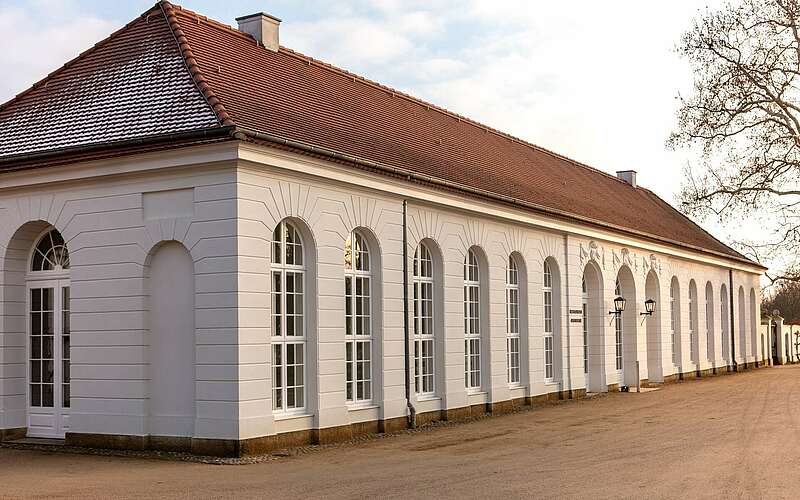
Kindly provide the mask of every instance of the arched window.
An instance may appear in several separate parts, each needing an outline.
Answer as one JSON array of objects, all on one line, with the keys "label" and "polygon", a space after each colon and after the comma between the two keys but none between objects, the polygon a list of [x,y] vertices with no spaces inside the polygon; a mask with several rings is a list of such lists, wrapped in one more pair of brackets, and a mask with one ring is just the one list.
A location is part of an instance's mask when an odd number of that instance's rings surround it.
[{"label": "arched window", "polygon": [[543,266],[543,293],[544,315],[544,342],[545,364],[545,380],[549,382],[554,380],[555,375],[554,360],[554,333],[553,310],[553,278],[550,265],[546,260]]},{"label": "arched window", "polygon": [[473,249],[469,249],[464,262],[463,305],[464,310],[465,348],[465,387],[469,390],[479,390],[481,386],[481,339],[480,316],[480,280],[478,259]]},{"label": "arched window", "polygon": [[673,277],[670,286],[670,296],[669,300],[670,306],[670,330],[672,361],[675,366],[679,366],[680,362],[678,350],[677,337],[680,325],[680,317],[679,302],[677,301],[679,294],[677,278]]},{"label": "arched window", "polygon": [[[623,371],[623,319],[622,314],[615,314],[614,318],[615,328],[615,367],[618,372]],[[618,278],[615,285],[615,296],[622,296],[622,291],[619,280]]]},{"label": "arched window", "polygon": [[520,331],[520,289],[519,272],[518,267],[513,256],[509,256],[506,274],[506,314],[507,336],[507,380],[510,385],[519,385],[521,381]]},{"label": "arched window", "polygon": [[353,232],[345,242],[344,253],[345,280],[346,362],[346,399],[348,403],[363,403],[372,401],[372,320],[371,287],[372,283],[370,253],[364,238],[357,232]]},{"label": "arched window", "polygon": [[299,411],[305,407],[306,353],[305,312],[305,271],[302,239],[300,233],[290,221],[282,221],[276,228],[273,235],[271,273],[272,271],[272,340],[273,398],[273,410],[278,412]]},{"label": "arched window", "polygon": [[698,343],[697,332],[697,290],[694,280],[691,279],[689,287],[689,295],[688,299],[689,313],[689,344],[691,360],[696,363],[699,363],[699,356],[696,355]]},{"label": "arched window", "polygon": [[757,334],[759,320],[756,302],[756,296],[755,289],[751,288],[749,296],[749,314],[751,333],[751,341],[752,343],[751,352],[755,362],[759,361],[757,345],[757,340],[758,332]]},{"label": "arched window", "polygon": [[416,395],[433,395],[435,391],[434,380],[435,369],[434,360],[434,286],[433,263],[431,252],[425,243],[420,243],[414,255],[413,268],[413,299],[414,339],[414,360],[415,366],[414,377]]},{"label": "arched window", "polygon": [[739,356],[742,362],[746,362],[746,325],[745,314],[746,316],[745,295],[744,288],[740,285],[738,293],[738,307],[736,311],[739,319],[739,337],[740,347],[738,350]]},{"label": "arched window", "polygon": [[705,293],[705,312],[706,322],[707,344],[707,358],[710,362],[715,360],[714,329],[714,316],[713,293],[713,287],[711,282],[707,282]]},{"label": "arched window", "polygon": [[582,324],[583,346],[583,359],[584,373],[588,374],[589,363],[588,354],[588,307],[589,297],[587,289],[585,274],[582,279]]},{"label": "arched window", "polygon": [[45,234],[39,241],[34,250],[31,266],[31,271],[36,272],[43,271],[66,270],[70,268],[69,254],[63,238],[59,232],[54,229]]},{"label": "arched window", "polygon": [[27,293],[28,335],[27,367],[28,413],[30,420],[39,422],[36,429],[29,429],[29,435],[64,438],[63,429],[68,421],[71,404],[70,385],[70,351],[71,339],[70,316],[69,254],[63,238],[57,230],[51,229],[35,243],[29,264],[30,276]]},{"label": "arched window", "polygon": [[729,300],[726,286],[722,285],[720,292],[720,303],[721,325],[721,339],[722,355],[724,360],[729,361],[730,357],[730,348],[729,343],[730,339],[729,322]]}]

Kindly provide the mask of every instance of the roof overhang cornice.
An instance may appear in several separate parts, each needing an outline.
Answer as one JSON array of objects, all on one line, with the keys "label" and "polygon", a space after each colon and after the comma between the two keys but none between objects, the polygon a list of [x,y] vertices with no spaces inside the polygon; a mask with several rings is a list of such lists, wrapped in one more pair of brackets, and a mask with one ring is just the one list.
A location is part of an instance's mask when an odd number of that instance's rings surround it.
[{"label": "roof overhang cornice", "polygon": [[591,227],[637,240],[643,240],[691,252],[704,254],[729,263],[736,268],[750,272],[763,273],[767,268],[746,258],[741,258],[647,233],[615,225],[599,220],[581,216],[533,203],[412,171],[407,169],[369,160],[330,149],[239,126],[224,126],[181,133],[146,137],[112,143],[96,144],[14,156],[0,159],[0,173],[4,173],[69,163],[78,164],[121,155],[129,156],[159,149],[168,150],[180,145],[187,146],[208,142],[237,140],[255,143],[355,167],[364,170],[390,176],[397,179],[500,204],[505,206]]},{"label": "roof overhang cornice", "polygon": [[630,229],[587,217],[577,215],[515,198],[430,176],[417,173],[410,170],[389,165],[275,135],[237,126],[231,132],[234,137],[241,140],[254,139],[314,156],[327,158],[332,160],[391,175],[395,177],[487,199],[564,220],[573,221],[618,233],[714,256],[737,264],[737,268],[744,265],[756,272],[764,272],[769,268],[745,258],[741,258],[640,231]]},{"label": "roof overhang cornice", "polygon": [[87,159],[96,159],[122,151],[129,150],[131,154],[159,146],[168,147],[212,140],[230,140],[233,127],[230,126],[193,130],[185,132],[156,135],[129,139],[122,141],[89,144],[9,156],[0,158],[0,173],[66,163],[74,159],[85,162],[87,155],[92,157]]}]

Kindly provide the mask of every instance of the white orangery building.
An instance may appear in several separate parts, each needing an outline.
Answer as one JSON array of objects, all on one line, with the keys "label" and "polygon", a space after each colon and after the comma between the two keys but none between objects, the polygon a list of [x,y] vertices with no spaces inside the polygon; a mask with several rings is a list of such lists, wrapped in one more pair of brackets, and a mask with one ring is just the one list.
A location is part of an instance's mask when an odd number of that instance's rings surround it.
[{"label": "white orangery building", "polygon": [[84,446],[185,449],[200,453],[240,455],[306,442],[328,442],[362,433],[387,431],[439,419],[457,419],[531,403],[758,366],[770,351],[758,337],[761,266],[721,243],[636,182],[635,171],[612,176],[278,45],[278,19],[262,14],[240,18],[237,30],[163,1],[0,108],[0,440],[45,436]]}]

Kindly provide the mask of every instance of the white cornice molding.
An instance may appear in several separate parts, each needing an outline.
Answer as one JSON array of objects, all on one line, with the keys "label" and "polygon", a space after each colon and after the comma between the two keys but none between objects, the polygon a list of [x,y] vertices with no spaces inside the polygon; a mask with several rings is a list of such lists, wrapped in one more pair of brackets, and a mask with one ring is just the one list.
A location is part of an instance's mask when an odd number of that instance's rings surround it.
[{"label": "white cornice molding", "polygon": [[76,163],[0,173],[0,193],[19,188],[27,188],[56,183],[95,180],[105,177],[133,174],[162,169],[180,167],[205,165],[223,162],[232,162],[238,159],[238,147],[234,141],[219,143],[185,147]]},{"label": "white cornice molding", "polygon": [[186,147],[43,168],[31,169],[0,174],[0,193],[54,184],[94,181],[110,177],[129,176],[158,170],[193,167],[198,168],[238,161],[240,168],[251,168],[257,172],[266,167],[277,168],[293,175],[302,175],[375,191],[383,195],[409,199],[419,204],[444,207],[556,232],[585,238],[589,240],[632,248],[644,253],[658,253],[684,260],[761,275],[763,269],[738,261],[682,247],[659,243],[612,231],[501,204],[398,179],[332,162],[256,144],[238,141],[227,142]]},{"label": "white cornice molding", "polygon": [[539,228],[632,248],[648,253],[659,253],[686,260],[760,275],[764,271],[756,266],[749,266],[745,263],[676,246],[641,240],[631,236],[543,215],[474,198],[462,196],[426,186],[393,179],[385,175],[365,171],[308,156],[250,143],[240,143],[239,157],[245,164],[239,166],[246,167],[249,163],[257,171],[259,166],[275,167],[289,172],[357,186],[425,204],[431,204],[533,226]]}]

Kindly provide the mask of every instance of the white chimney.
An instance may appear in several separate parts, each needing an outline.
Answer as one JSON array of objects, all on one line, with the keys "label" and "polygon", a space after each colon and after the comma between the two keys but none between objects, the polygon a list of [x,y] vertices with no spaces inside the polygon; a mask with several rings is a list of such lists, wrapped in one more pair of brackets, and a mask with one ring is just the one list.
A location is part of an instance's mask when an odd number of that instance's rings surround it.
[{"label": "white chimney", "polygon": [[279,48],[279,27],[281,20],[275,17],[262,12],[242,17],[236,18],[238,25],[238,29],[243,32],[251,35],[268,49],[277,52]]},{"label": "white chimney", "polygon": [[636,176],[637,178],[637,172],[634,170],[627,170],[623,171],[617,171],[616,173],[617,177],[635,188],[637,185]]}]

